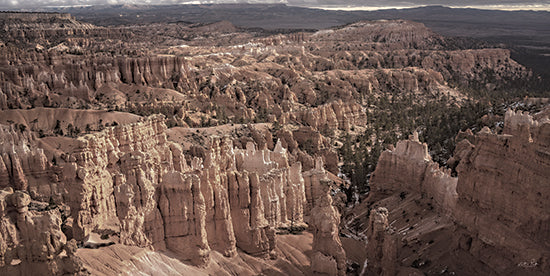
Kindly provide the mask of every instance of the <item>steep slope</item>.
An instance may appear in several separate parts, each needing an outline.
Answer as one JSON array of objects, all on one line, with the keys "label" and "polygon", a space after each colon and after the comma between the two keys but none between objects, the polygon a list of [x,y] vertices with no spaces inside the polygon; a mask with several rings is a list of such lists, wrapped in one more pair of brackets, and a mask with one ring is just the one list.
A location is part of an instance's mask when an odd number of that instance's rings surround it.
[{"label": "steep slope", "polygon": [[[482,131],[470,144],[461,141],[454,162],[459,178],[437,165],[417,136],[398,144],[392,151],[383,153],[373,177],[371,198],[349,212],[343,192],[349,184],[340,170],[342,164],[336,148],[344,148],[343,141],[354,141],[359,133],[369,134],[367,147],[375,149],[389,132],[395,140],[423,124],[419,111],[460,107],[473,102],[470,88],[482,87],[493,94],[510,84],[527,80],[531,73],[512,59],[505,49],[463,49],[418,23],[400,20],[364,21],[322,31],[276,34],[240,29],[227,22],[194,25],[181,22],[107,28],[82,23],[65,14],[0,13],[5,37],[0,47],[0,124],[0,164],[0,257],[0,274],[25,274],[36,269],[49,275],[65,273],[150,273],[148,265],[167,273],[229,274],[308,275],[312,273],[342,275],[357,268],[345,256],[352,255],[354,260],[368,260],[365,273],[415,272],[411,266],[428,273],[446,271],[467,274],[516,273],[506,262],[518,264],[517,272],[544,272],[547,268],[547,194],[540,182],[547,178],[547,122],[513,113],[507,114],[504,136]],[[536,197],[516,184],[521,176],[542,193]],[[368,239],[367,249],[354,252],[353,239]],[[507,159],[507,172],[485,160]],[[533,205],[519,212],[517,202],[533,197]],[[505,225],[492,229],[482,221]],[[481,189],[480,178],[493,186]],[[394,114],[406,119],[391,123]],[[340,239],[342,223],[345,242]]]},{"label": "steep slope", "polygon": [[[548,236],[548,181],[550,172],[548,150],[550,120],[546,116],[535,121],[531,115],[509,111],[506,114],[503,134],[494,134],[487,128],[459,143],[451,164],[457,164],[458,177],[452,177],[449,170],[441,168],[431,160],[425,144],[420,143],[416,137],[398,143],[396,148],[383,153],[371,180],[372,193],[364,204],[355,207],[348,222],[350,233],[365,232],[369,240],[368,249],[379,253],[368,256],[368,270],[386,273],[409,270],[411,266],[426,273],[440,271],[471,274],[519,274],[542,275],[549,270],[548,258],[550,251]],[[365,209],[370,211],[370,217],[360,213]],[[367,227],[360,222],[370,219]]]},{"label": "steep slope", "polygon": [[[304,210],[307,200],[300,162],[289,163],[286,149],[278,142],[273,151],[257,149],[251,141],[245,149],[234,148],[229,138],[213,138],[200,157],[189,157],[189,165],[180,145],[166,140],[165,127],[161,116],[153,116],[139,122],[108,128],[100,132],[77,138],[75,148],[54,166],[45,159],[41,148],[32,152],[22,151],[9,151],[15,147],[5,147],[4,175],[9,182],[2,185],[17,188],[16,194],[26,198],[19,208],[27,208],[31,199],[46,201],[42,209],[59,214],[62,209],[63,219],[58,217],[51,222],[62,238],[55,254],[62,253],[66,237],[82,243],[95,233],[121,244],[172,252],[176,258],[201,266],[208,264],[214,251],[228,257],[235,257],[238,249],[253,256],[277,258],[275,229],[292,225],[304,225]],[[24,239],[23,222],[7,219],[4,252],[11,252],[22,246],[19,236]],[[11,144],[15,143],[14,136],[33,137],[26,131],[7,129],[1,137]],[[48,262],[42,265],[47,267],[50,274],[62,273],[63,265]],[[51,173],[57,177],[37,182],[32,181],[38,170],[43,174]],[[6,271],[23,271],[23,264],[10,266],[11,261],[6,261]],[[43,166],[37,168],[26,164],[42,155]],[[321,180],[327,176],[319,159],[316,173]],[[344,255],[338,255],[338,270],[345,271]],[[308,182],[311,190],[323,184],[318,180]],[[332,240],[340,242],[337,234],[330,231]],[[314,197],[329,196],[326,190]],[[335,209],[334,226],[339,225]],[[323,240],[324,236],[315,235],[315,240]],[[18,253],[19,260],[27,260]],[[37,245],[43,244],[42,240],[36,240]],[[25,143],[34,143],[31,137]],[[36,261],[30,257],[30,264]]]}]

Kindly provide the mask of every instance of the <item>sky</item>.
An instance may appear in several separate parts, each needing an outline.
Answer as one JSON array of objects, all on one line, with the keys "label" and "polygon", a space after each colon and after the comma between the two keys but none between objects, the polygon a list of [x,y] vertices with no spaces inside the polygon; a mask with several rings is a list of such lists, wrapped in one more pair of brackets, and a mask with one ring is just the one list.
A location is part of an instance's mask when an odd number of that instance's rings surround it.
[{"label": "sky", "polygon": [[477,8],[515,10],[521,9],[532,10],[545,10],[550,11],[550,0],[463,0],[459,1],[453,0],[0,0],[0,9],[28,9],[46,7],[98,5],[105,4],[180,4],[219,3],[234,3],[238,2],[259,3],[285,3],[291,5],[332,9],[345,9],[349,10],[360,9],[400,8],[420,6],[425,5],[442,5],[454,7],[473,7]]}]

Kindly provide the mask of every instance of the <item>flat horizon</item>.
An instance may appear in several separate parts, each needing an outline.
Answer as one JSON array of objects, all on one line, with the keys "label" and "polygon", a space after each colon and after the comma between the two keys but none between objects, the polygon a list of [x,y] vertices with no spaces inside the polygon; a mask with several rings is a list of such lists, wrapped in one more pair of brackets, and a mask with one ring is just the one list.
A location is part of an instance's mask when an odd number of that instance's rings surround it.
[{"label": "flat horizon", "polygon": [[513,11],[545,11],[550,12],[550,4],[546,4],[514,5],[510,4],[494,5],[447,5],[435,4],[433,5],[421,5],[399,6],[363,6],[349,5],[343,6],[333,5],[311,6],[304,6],[298,5],[298,7],[313,8],[327,10],[359,11],[371,11],[393,9],[406,9],[439,6],[451,8],[464,9],[464,8],[486,10]]},{"label": "flat horizon", "polygon": [[188,1],[190,2],[172,4],[166,3],[146,4],[148,3],[138,4],[122,4],[124,3],[116,4],[86,4],[64,5],[48,5],[31,8],[27,7],[5,7],[0,6],[0,10],[11,11],[40,11],[46,9],[71,8],[101,6],[117,6],[121,5],[142,6],[155,6],[178,5],[216,5],[239,4],[260,5],[279,4],[291,7],[296,7],[327,10],[334,11],[371,11],[397,9],[407,9],[429,7],[433,7],[437,6],[458,9],[475,9],[484,10],[507,11],[543,11],[550,12],[550,4],[540,4],[536,3],[518,4],[478,5],[453,5],[435,4],[431,5],[415,4],[411,3],[411,5],[389,5],[385,6],[367,5],[306,5],[283,3],[212,3],[200,1]]}]

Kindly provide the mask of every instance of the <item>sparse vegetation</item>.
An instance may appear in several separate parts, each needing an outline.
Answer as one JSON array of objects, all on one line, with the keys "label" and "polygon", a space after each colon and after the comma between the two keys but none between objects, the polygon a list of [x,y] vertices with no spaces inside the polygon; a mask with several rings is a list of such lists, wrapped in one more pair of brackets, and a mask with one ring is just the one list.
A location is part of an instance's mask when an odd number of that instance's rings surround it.
[{"label": "sparse vegetation", "polygon": [[[469,129],[474,132],[479,131],[483,126],[496,127],[481,119],[484,115],[488,114],[502,117],[507,108],[514,102],[523,97],[531,94],[519,88],[515,89],[509,88],[510,92],[490,92],[486,89],[479,93],[465,92],[476,97],[460,102],[451,101],[446,95],[436,95],[437,97],[424,101],[411,94],[404,94],[400,95],[394,92],[378,98],[369,97],[368,123],[364,132],[354,137],[347,134],[340,138],[344,145],[338,150],[343,162],[342,170],[351,180],[352,188],[362,193],[369,191],[368,183],[370,174],[374,171],[381,151],[401,139],[405,139],[414,131],[418,131],[420,141],[427,143],[433,160],[444,166],[454,151],[456,133]],[[471,92],[475,88],[469,88]]]}]

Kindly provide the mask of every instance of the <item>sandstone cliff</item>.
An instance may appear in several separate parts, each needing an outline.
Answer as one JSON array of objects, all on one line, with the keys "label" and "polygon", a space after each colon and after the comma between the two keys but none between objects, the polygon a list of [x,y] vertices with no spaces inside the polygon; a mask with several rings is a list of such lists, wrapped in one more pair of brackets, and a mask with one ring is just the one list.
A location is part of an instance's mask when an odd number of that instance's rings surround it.
[{"label": "sandstone cliff", "polygon": [[388,217],[389,213],[387,209],[383,207],[378,207],[378,208],[370,210],[369,221],[367,232],[368,239],[367,242],[367,250],[368,262],[366,267],[362,271],[361,275],[395,275],[397,271],[395,263],[397,262],[397,238],[391,234],[389,226]]},{"label": "sandstone cliff", "polygon": [[[287,224],[289,218],[301,221],[302,203],[299,199],[304,198],[300,183],[290,183],[289,177],[291,170],[285,160],[286,154],[280,146],[276,147],[277,152],[256,151],[254,144],[249,143],[246,150],[234,150],[231,141],[213,139],[203,160],[194,157],[189,167],[178,145],[167,141],[164,132],[165,127],[157,116],[145,122],[105,131],[99,135],[89,136],[75,154],[76,164],[72,173],[74,180],[85,192],[79,190],[77,194],[83,196],[70,201],[79,203],[71,209],[77,214],[73,228],[76,237],[84,236],[93,229],[119,231],[121,242],[128,245],[153,246],[159,249],[167,248],[179,252],[185,250],[180,246],[188,239],[194,240],[206,255],[210,247],[229,256],[234,255],[241,242],[245,251],[255,254],[268,254],[273,248],[275,227]],[[197,252],[182,252],[183,256],[198,258]],[[298,210],[296,215],[287,215],[287,209]],[[242,199],[233,193],[251,196]],[[240,206],[249,206],[244,214]],[[287,194],[297,201],[286,200]],[[300,171],[293,170],[299,176],[290,176],[299,179]],[[249,231],[257,233],[255,237],[249,236]],[[246,221],[250,223],[248,227],[241,228]],[[294,190],[288,185],[299,185]],[[233,224],[239,225],[235,232]],[[271,161],[271,155],[278,163]]]},{"label": "sandstone cliff", "polygon": [[536,263],[532,269],[545,271],[549,269],[550,244],[547,234],[550,228],[549,212],[550,208],[548,197],[549,190],[548,179],[550,179],[549,140],[550,121],[546,117],[535,121],[530,115],[508,110],[505,115],[504,130],[499,136],[486,128],[476,135],[474,145],[465,140],[461,143],[467,144],[457,167],[458,175],[457,191],[458,195],[457,208],[454,215],[458,223],[462,224],[491,249],[496,249],[505,254],[489,259],[485,257],[485,249],[471,249],[472,253],[480,258],[498,272],[511,270],[510,263],[523,267]]},{"label": "sandstone cliff", "polygon": [[314,237],[313,244],[313,254],[311,258],[311,268],[314,273],[322,275],[345,275],[347,266],[346,263],[346,255],[339,236],[340,213],[333,204],[333,200],[331,195],[332,181],[327,178],[326,173],[323,168],[321,159],[317,159],[315,168],[308,173],[306,188],[308,199],[308,203],[313,207],[309,213],[310,219],[309,223],[311,224]]},{"label": "sandstone cliff", "polygon": [[[32,198],[25,193],[30,192],[34,200],[48,201],[63,208],[63,219],[57,210],[47,211],[48,215],[56,215],[47,229],[55,228],[61,245],[51,245],[54,251],[46,253],[56,256],[61,252],[66,239],[73,239],[82,243],[94,235],[108,237],[118,243],[174,253],[181,260],[185,260],[202,267],[209,263],[212,250],[229,257],[237,255],[237,248],[253,256],[277,258],[275,230],[280,227],[303,226],[305,217],[311,208],[327,208],[332,211],[330,220],[322,219],[323,223],[331,223],[331,229],[323,229],[315,235],[315,244],[324,242],[325,238],[338,241],[338,215],[327,198],[322,205],[307,205],[306,188],[301,163],[289,160],[288,152],[279,141],[272,150],[258,149],[254,143],[248,142],[245,149],[235,148],[231,139],[213,137],[203,151],[194,156],[185,153],[181,145],[167,140],[162,116],[153,116],[137,122],[108,128],[102,131],[77,138],[69,154],[63,154],[56,165],[50,164],[30,133],[5,127],[1,136],[4,141],[3,174],[6,180],[3,186],[20,190],[15,193],[24,196],[26,206]],[[25,243],[25,236],[16,232],[26,230],[24,222],[13,223],[8,220],[3,227],[2,252],[11,252],[19,244]],[[61,273],[66,266],[49,262],[43,265],[52,274]],[[49,181],[31,181],[37,172],[59,176]],[[341,247],[336,256],[339,271],[345,270],[345,259]],[[322,183],[318,180],[308,182],[308,190],[318,190]],[[327,189],[308,196],[316,198],[330,197]],[[313,249],[331,255],[332,246]],[[326,175],[321,163],[316,169],[320,175]],[[38,262],[35,257],[19,258],[32,263]],[[37,245],[48,247],[47,240],[33,242]],[[40,167],[32,164],[36,158],[43,161]],[[19,269],[9,265],[11,259],[6,261],[6,269]],[[32,143],[34,150],[25,149]]]},{"label": "sandstone cliff", "polygon": [[77,249],[76,240],[68,241],[62,231],[61,226],[61,214],[59,209],[51,209],[32,201],[29,195],[21,191],[13,192],[13,188],[6,188],[0,192],[0,215],[3,219],[0,223],[0,273],[7,275],[28,275],[40,271],[43,275],[76,274],[83,272],[82,262],[74,255]]},{"label": "sandstone cliff", "polygon": [[[456,255],[463,250],[482,264],[477,270],[493,274],[514,274],[521,273],[538,274],[548,270],[548,257],[550,253],[547,236],[548,228],[548,182],[550,169],[547,155],[550,122],[547,117],[535,120],[531,115],[510,111],[506,112],[503,134],[496,134],[486,128],[467,140],[461,140],[450,163],[457,164],[458,177],[452,177],[449,170],[440,168],[429,158],[426,145],[418,142],[416,135],[409,140],[399,142],[394,150],[384,152],[381,156],[376,170],[371,179],[372,194],[369,198],[378,205],[387,206],[400,209],[409,201],[402,201],[416,194],[420,195],[415,201],[414,205],[427,206],[437,214],[447,216],[456,225],[439,222],[439,226],[431,225],[427,222],[414,224],[414,229],[421,228],[424,233],[447,231],[441,229],[452,229],[461,239],[447,237]],[[382,245],[376,247],[381,253],[370,256],[368,261],[375,260],[374,269],[396,269],[395,265],[384,263],[382,256],[393,255],[392,250]],[[370,234],[369,240],[381,241],[375,232]],[[422,266],[427,270],[434,266],[423,262]],[[407,215],[404,209],[402,219],[406,219]],[[401,197],[401,206],[399,202],[397,196]],[[408,232],[413,231],[413,227],[409,227]],[[405,251],[405,246],[397,251]],[[441,222],[446,219],[436,218]],[[417,261],[416,267],[421,267]]]},{"label": "sandstone cliff", "polygon": [[438,164],[432,161],[430,154],[429,156],[427,145],[418,141],[418,135],[416,132],[407,140],[399,141],[394,149],[389,151],[384,151],[381,155],[376,169],[371,178],[371,186],[374,196],[379,197],[397,192],[406,191],[412,191],[425,194],[429,197],[444,210],[450,211],[454,209],[458,196],[456,191],[457,183],[457,179],[451,176],[450,169],[440,168]]},{"label": "sandstone cliff", "polygon": [[0,153],[2,157],[0,160],[0,188],[11,187],[17,190],[23,190],[27,191],[36,198],[47,201],[52,194],[52,190],[55,190],[59,177],[57,173],[48,161],[44,153],[43,149],[37,147],[37,141],[33,134],[19,125],[18,130],[13,126],[0,125]]}]

